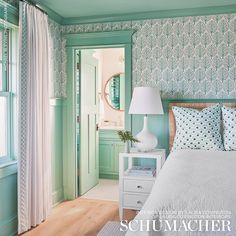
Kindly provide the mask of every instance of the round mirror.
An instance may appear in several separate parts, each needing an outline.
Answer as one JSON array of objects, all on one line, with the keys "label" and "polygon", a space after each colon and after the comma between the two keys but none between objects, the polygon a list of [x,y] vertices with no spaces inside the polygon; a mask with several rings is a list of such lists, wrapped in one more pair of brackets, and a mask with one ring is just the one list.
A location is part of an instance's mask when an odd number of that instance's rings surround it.
[{"label": "round mirror", "polygon": [[124,111],[125,103],[125,80],[124,73],[119,73],[114,75],[106,82],[105,87],[104,96],[106,101],[110,107],[116,110],[120,111]]}]

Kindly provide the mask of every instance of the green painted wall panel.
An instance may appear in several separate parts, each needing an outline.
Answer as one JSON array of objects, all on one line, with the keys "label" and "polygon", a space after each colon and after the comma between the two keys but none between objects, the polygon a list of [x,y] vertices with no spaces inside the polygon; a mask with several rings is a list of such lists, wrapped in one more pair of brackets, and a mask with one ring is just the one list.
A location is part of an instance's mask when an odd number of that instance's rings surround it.
[{"label": "green painted wall panel", "polygon": [[[1,174],[2,172],[0,179],[0,234],[1,235],[5,236],[16,235],[17,229],[17,172],[16,163],[13,163],[13,164],[3,167],[0,168]],[[2,174],[5,173],[5,175]]]},{"label": "green painted wall panel", "polygon": [[78,190],[77,171],[77,143],[76,124],[77,120],[76,113],[76,107],[77,103],[76,98],[76,81],[72,79],[75,78],[75,50],[72,48],[67,48],[67,57],[68,55],[67,62],[67,85],[66,83],[68,93],[66,98],[63,103],[63,175],[64,195],[65,199],[69,200],[74,199],[77,197]]},{"label": "green painted wall panel", "polygon": [[61,99],[51,99],[50,101],[51,115],[51,139],[52,147],[51,145],[52,161],[52,197],[53,205],[55,205],[64,200],[63,178],[63,144],[62,146],[63,138],[63,131],[62,110],[63,100]]}]

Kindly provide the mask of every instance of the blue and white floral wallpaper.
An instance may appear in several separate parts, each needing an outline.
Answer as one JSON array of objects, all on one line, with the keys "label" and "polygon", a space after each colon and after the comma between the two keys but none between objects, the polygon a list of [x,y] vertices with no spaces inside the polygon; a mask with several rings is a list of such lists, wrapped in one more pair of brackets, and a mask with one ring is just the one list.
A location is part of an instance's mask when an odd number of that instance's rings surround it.
[{"label": "blue and white floral wallpaper", "polygon": [[[62,26],[52,20],[49,20],[49,27],[52,40],[52,46],[53,80],[51,84],[51,97],[66,97],[66,62],[65,41],[63,37],[63,33],[95,32],[133,29],[137,31],[133,36],[133,55],[132,66],[133,70],[132,77],[134,86],[144,85],[159,86],[163,98],[236,98],[236,14],[225,14],[219,15],[157,19],[104,23],[74,25]],[[18,0],[4,0],[16,7],[18,4]]]},{"label": "blue and white floral wallpaper", "polygon": [[[61,33],[70,33],[123,30],[135,29],[136,33],[133,36],[133,53],[132,58],[133,76],[133,86],[145,85],[154,86],[158,85],[164,98],[236,98],[236,14],[219,15],[157,19],[106,23],[88,24],[61,26]],[[55,46],[56,60],[59,68],[56,71],[58,80],[55,92],[57,96],[66,96],[66,90],[64,86],[66,85],[65,64],[66,66],[65,41],[63,37],[58,44],[59,49]],[[60,30],[58,29],[55,39],[58,40]],[[53,24],[50,28],[54,28]],[[62,54],[60,58],[60,50]],[[58,64],[62,62],[62,66]]]},{"label": "blue and white floral wallpaper", "polygon": [[49,20],[49,31],[51,38],[51,53],[52,59],[51,57],[51,62],[53,66],[51,67],[52,71],[51,71],[53,79],[51,84],[50,85],[50,97],[55,98],[66,97],[66,77],[65,73],[66,63],[66,56],[62,54],[65,53],[65,50],[61,50],[65,48],[65,45],[62,44],[66,41],[62,41],[61,26],[61,25],[50,19]]}]

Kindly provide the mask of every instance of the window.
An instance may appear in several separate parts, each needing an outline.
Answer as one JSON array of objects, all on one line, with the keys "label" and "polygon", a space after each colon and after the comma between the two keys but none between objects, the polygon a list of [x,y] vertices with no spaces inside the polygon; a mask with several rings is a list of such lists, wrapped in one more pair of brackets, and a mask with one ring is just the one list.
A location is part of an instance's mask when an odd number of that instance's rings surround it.
[{"label": "window", "polygon": [[11,138],[10,140],[12,130],[11,129],[11,123],[12,119],[11,115],[11,111],[12,103],[11,105],[12,97],[12,93],[10,80],[9,65],[11,65],[10,60],[10,30],[5,30],[2,28],[0,28],[0,164],[11,159],[11,143],[12,145]]},{"label": "window", "polygon": [[9,69],[9,45],[9,30],[5,30],[2,28],[0,28],[0,91],[9,92],[9,79],[8,75]]},{"label": "window", "polygon": [[7,98],[2,96],[0,98],[0,114],[3,114],[1,115],[0,116],[0,125],[1,129],[0,136],[0,157],[8,156],[7,155],[7,122]]}]

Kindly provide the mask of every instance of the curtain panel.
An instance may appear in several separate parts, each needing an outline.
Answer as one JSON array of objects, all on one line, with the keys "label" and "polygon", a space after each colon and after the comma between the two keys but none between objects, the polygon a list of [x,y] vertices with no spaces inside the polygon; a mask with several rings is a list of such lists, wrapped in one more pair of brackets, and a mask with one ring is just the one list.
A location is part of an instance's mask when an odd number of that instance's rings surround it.
[{"label": "curtain panel", "polygon": [[19,157],[18,166],[18,233],[22,233],[39,224],[46,219],[50,211],[52,203],[51,202],[51,170],[50,135],[49,102],[50,61],[48,19],[47,15],[42,12],[35,7],[25,2],[20,2],[20,15],[19,24],[20,28],[19,37],[20,54],[19,89],[19,109],[18,150]]}]

